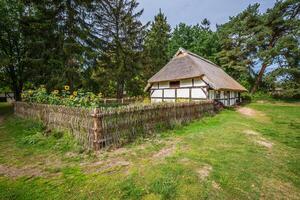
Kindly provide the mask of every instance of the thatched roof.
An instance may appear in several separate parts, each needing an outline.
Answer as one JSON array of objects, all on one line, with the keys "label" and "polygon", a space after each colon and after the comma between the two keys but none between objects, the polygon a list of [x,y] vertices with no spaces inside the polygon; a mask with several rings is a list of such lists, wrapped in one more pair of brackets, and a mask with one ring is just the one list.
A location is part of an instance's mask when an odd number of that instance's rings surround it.
[{"label": "thatched roof", "polygon": [[201,77],[205,82],[209,84],[209,86],[216,90],[220,90],[224,89],[229,90],[244,91],[248,91],[225,72],[218,66],[212,62],[184,49],[180,48],[178,52],[177,52],[172,60],[157,73],[151,78],[148,81],[149,84],[148,87],[152,84],[157,82],[168,81],[172,81],[185,79],[197,77]]}]

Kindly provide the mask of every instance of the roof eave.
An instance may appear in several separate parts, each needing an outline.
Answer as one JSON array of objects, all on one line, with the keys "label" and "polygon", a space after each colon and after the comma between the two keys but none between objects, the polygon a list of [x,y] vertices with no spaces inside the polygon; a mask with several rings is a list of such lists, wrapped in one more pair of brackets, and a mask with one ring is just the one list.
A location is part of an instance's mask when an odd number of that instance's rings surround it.
[{"label": "roof eave", "polygon": [[189,79],[196,78],[200,78],[204,75],[200,74],[202,75],[198,75],[185,77],[173,79],[163,79],[152,81],[150,80],[147,82],[151,84],[156,83],[162,82],[173,81],[177,81]]}]

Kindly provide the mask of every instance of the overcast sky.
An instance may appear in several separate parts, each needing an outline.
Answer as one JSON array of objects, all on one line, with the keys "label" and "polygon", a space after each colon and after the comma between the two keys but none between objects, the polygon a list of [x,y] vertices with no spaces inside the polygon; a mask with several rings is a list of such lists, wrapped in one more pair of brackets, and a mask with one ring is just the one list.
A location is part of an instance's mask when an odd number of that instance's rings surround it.
[{"label": "overcast sky", "polygon": [[144,8],[144,12],[142,18],[141,18],[144,23],[148,21],[152,21],[154,17],[158,12],[160,7],[166,15],[169,23],[173,28],[182,21],[190,25],[200,23],[202,19],[207,18],[210,20],[213,29],[215,29],[215,25],[224,23],[228,21],[229,16],[233,16],[237,14],[246,8],[249,4],[260,3],[260,11],[263,12],[268,8],[272,8],[276,0],[137,0],[140,4],[140,8]]}]

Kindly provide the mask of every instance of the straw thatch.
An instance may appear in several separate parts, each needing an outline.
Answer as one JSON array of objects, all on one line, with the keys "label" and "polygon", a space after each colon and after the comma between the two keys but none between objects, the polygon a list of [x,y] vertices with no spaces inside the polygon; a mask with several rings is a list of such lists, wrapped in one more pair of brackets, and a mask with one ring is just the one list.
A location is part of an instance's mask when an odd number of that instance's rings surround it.
[{"label": "straw thatch", "polygon": [[218,66],[212,62],[201,57],[193,53],[188,51],[181,48],[176,54],[172,60],[157,73],[153,77],[149,79],[148,84],[149,82],[148,89],[151,84],[158,82],[179,80],[198,77],[202,77],[202,78],[212,89],[217,90],[225,90],[244,91],[248,91],[225,72]]}]

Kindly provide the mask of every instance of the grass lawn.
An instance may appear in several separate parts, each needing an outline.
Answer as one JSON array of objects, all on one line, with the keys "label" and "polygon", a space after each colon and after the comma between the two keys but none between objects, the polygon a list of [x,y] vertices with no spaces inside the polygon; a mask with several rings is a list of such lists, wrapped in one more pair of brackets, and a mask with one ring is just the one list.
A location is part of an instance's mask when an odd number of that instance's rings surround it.
[{"label": "grass lawn", "polygon": [[183,127],[179,127],[171,131],[165,132],[154,138],[143,140],[111,152],[103,152],[95,154],[83,151],[67,133],[54,132],[45,137],[43,124],[27,120],[17,119],[11,115],[10,106],[6,104],[0,104],[1,117],[0,122],[0,199],[149,199],[300,199],[300,103],[264,102],[250,104],[240,110],[228,109],[213,117],[207,117]]}]

